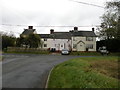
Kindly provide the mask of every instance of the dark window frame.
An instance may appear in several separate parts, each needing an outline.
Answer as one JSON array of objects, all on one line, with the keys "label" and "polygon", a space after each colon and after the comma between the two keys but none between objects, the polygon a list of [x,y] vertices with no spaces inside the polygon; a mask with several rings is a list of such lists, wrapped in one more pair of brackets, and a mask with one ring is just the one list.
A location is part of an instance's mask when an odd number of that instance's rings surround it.
[{"label": "dark window frame", "polygon": [[44,44],[44,47],[47,47],[47,44]]}]

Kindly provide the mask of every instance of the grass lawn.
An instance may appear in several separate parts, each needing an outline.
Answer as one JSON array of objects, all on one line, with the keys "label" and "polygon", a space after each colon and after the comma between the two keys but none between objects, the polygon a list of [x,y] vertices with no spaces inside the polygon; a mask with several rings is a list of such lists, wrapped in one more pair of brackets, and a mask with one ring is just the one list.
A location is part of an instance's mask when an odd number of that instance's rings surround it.
[{"label": "grass lawn", "polygon": [[60,64],[55,67],[51,73],[50,78],[48,84],[48,88],[118,88],[118,82],[120,82],[120,78],[118,78],[118,63],[120,63],[120,62],[117,61],[119,60],[117,56],[101,56],[97,57],[83,57],[75,59],[70,60]]},{"label": "grass lawn", "polygon": [[[70,55],[74,55],[87,56],[103,56],[98,52],[71,52]],[[119,52],[115,52],[117,53],[113,52],[115,53],[111,52],[107,55],[110,56],[119,56],[120,54]]]}]

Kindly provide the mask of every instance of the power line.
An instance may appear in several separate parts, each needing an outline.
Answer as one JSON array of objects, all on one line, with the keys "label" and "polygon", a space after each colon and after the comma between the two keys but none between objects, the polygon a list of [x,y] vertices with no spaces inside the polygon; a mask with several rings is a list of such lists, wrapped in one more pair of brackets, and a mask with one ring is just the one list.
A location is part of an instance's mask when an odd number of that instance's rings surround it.
[{"label": "power line", "polygon": [[71,1],[83,4],[88,5],[95,6],[96,7],[103,8],[105,7],[94,4],[83,2],[78,1],[74,0],[68,0]]},{"label": "power line", "polygon": [[[76,27],[74,26],[81,27],[90,27],[97,26],[97,27],[101,25],[90,25],[92,26],[88,25],[84,26],[76,25],[65,25],[67,26],[59,25],[39,25],[35,26],[37,25],[33,25],[31,26],[38,27]],[[6,24],[2,24],[0,25],[7,26],[17,26],[17,27],[30,26],[28,25],[18,25]]]}]

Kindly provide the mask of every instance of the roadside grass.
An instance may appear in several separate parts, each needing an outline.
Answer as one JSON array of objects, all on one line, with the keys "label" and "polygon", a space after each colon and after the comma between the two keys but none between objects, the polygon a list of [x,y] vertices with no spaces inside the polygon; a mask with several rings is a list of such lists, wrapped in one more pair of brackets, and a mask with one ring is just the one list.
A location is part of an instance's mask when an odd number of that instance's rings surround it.
[{"label": "roadside grass", "polygon": [[71,55],[75,55],[88,56],[100,56],[101,54],[97,52],[74,52],[74,51],[69,54]]},{"label": "roadside grass", "polygon": [[[71,52],[70,55],[74,55],[87,56],[103,56],[98,52]],[[114,53],[112,52],[111,52],[107,55],[110,56],[119,56],[120,54],[119,52]]]},{"label": "roadside grass", "polygon": [[51,73],[50,78],[48,84],[48,88],[117,88],[119,87],[118,83],[120,82],[120,78],[118,78],[118,73],[120,70],[118,68],[118,57],[113,56],[103,56],[105,57],[100,56],[98,57],[83,57],[70,60],[60,64],[56,66],[55,67]]}]

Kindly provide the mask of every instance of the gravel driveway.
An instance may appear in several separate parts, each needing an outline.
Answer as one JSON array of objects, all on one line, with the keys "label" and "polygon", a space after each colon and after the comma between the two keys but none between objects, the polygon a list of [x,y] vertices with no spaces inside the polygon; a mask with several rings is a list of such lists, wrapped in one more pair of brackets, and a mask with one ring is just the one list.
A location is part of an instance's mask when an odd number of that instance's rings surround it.
[{"label": "gravel driveway", "polygon": [[44,88],[45,86],[46,81],[47,77],[48,74],[51,68],[55,65],[65,61],[73,58],[77,58],[79,56],[62,55],[39,55],[23,54],[25,55],[21,54],[5,54],[4,56],[5,58],[2,64],[2,84],[3,88]]}]

